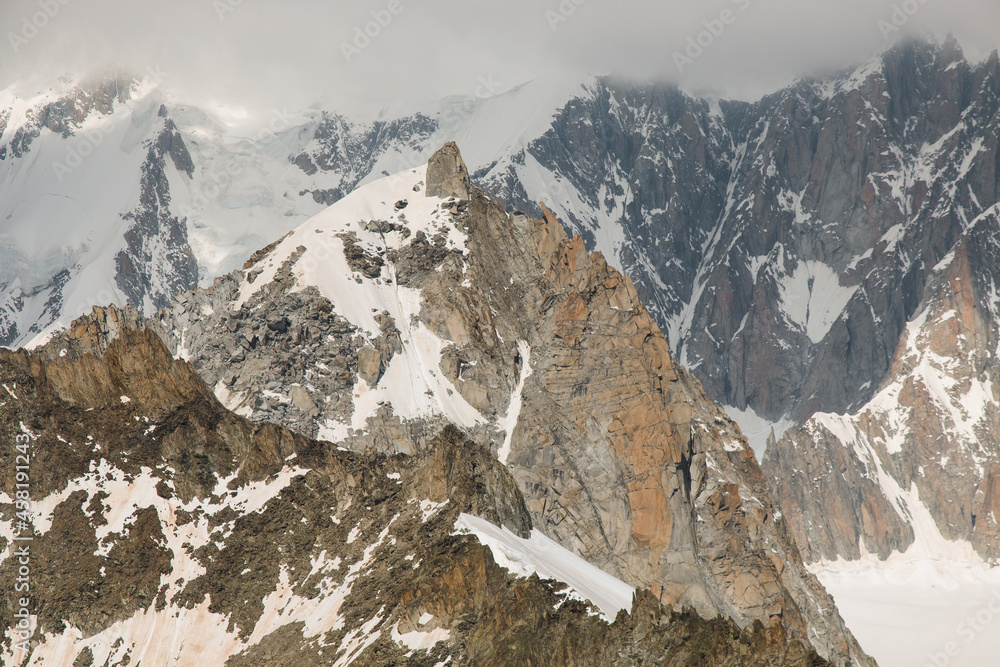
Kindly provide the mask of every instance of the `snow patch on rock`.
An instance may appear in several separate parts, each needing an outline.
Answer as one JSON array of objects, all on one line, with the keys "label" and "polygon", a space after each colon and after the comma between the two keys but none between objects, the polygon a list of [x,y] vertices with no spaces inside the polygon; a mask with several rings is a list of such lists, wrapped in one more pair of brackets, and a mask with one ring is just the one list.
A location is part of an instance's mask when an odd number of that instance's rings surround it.
[{"label": "snow patch on rock", "polygon": [[569,551],[533,528],[528,539],[521,538],[506,528],[501,528],[483,519],[463,513],[456,522],[456,529],[461,533],[472,533],[483,544],[489,547],[497,563],[518,576],[526,577],[536,572],[540,578],[555,579],[567,584],[578,599],[590,601],[601,610],[601,616],[608,622],[613,621],[619,610],[631,610],[634,588]]}]

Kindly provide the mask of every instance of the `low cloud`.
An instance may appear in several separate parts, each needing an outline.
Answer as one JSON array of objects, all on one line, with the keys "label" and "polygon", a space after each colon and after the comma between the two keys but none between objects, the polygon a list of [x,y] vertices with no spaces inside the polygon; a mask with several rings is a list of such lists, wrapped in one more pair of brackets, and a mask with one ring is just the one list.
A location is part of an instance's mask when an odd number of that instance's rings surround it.
[{"label": "low cloud", "polygon": [[869,57],[906,34],[942,38],[949,32],[956,34],[970,58],[980,59],[999,45],[1000,5],[993,0],[687,0],[660,1],[562,0],[369,0],[347,3],[296,0],[280,3],[257,0],[178,0],[168,3],[141,3],[123,0],[6,0],[0,10],[0,88],[15,83],[39,87],[65,72],[81,73],[112,64],[142,72],[151,68],[169,75],[168,85],[189,97],[248,104],[294,106],[319,102],[376,108],[401,101],[416,104],[449,95],[474,95],[484,80],[504,88],[532,78],[609,73],[633,78],[674,80],[695,93],[751,99],[784,85],[800,73],[841,68]]}]

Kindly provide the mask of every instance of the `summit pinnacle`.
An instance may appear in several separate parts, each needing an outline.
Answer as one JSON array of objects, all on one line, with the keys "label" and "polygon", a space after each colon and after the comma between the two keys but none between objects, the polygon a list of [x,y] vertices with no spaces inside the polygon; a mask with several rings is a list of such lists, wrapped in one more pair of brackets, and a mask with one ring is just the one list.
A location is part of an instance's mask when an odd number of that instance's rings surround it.
[{"label": "summit pinnacle", "polygon": [[468,199],[470,184],[468,170],[462,158],[457,144],[453,141],[447,143],[432,155],[427,165],[426,182],[426,196],[431,197],[445,197],[452,196],[462,199]]}]

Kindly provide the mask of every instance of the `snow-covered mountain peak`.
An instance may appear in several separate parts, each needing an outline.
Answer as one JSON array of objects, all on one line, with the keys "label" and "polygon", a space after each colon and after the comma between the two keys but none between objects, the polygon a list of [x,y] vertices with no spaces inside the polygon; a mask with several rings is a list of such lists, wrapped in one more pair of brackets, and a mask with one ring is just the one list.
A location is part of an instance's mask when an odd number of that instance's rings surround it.
[{"label": "snow-covered mountain peak", "polygon": [[240,298],[232,307],[238,309],[265,283],[273,279],[280,266],[302,247],[305,253],[295,271],[301,287],[316,286],[326,298],[339,300],[351,293],[357,309],[348,319],[355,325],[373,334],[380,328],[370,315],[373,306],[394,306],[393,299],[386,299],[378,287],[397,287],[390,278],[384,284],[380,278],[368,278],[348,265],[344,251],[343,235],[352,235],[351,245],[368,254],[381,253],[398,248],[414,233],[421,232],[428,236],[445,235],[450,248],[464,248],[464,234],[454,223],[445,207],[446,199],[425,196],[422,190],[426,166],[401,172],[364,185],[304,223],[286,237],[268,254],[253,265],[253,270],[262,272],[262,277],[241,287]]},{"label": "snow-covered mountain peak", "polygon": [[[0,272],[4,295],[0,303],[0,329],[5,341],[27,343],[45,329],[64,327],[74,317],[98,304],[123,303],[135,296],[142,305],[144,297],[120,279],[124,272],[159,273],[149,285],[154,300],[170,299],[183,252],[166,257],[169,248],[179,249],[184,231],[168,214],[149,227],[159,207],[168,205],[168,192],[157,189],[152,179],[133,181],[144,169],[150,177],[167,170],[187,179],[194,168],[172,122],[162,113],[155,83],[131,78],[105,77],[86,89],[75,83],[67,96],[55,91],[30,101],[18,124],[9,123],[0,135],[0,215],[3,219]],[[130,251],[129,230],[134,231],[131,250],[136,250],[140,237],[156,232],[155,226],[162,230],[161,257],[136,255],[134,264],[120,263]],[[45,234],[39,234],[39,221],[45,221]],[[8,110],[19,110],[17,101]]]},{"label": "snow-covered mountain peak", "polygon": [[[380,404],[391,406],[395,415],[407,420],[439,414],[466,428],[487,421],[439,372],[442,349],[447,345],[419,319],[423,293],[417,288],[400,284],[392,257],[418,243],[429,243],[440,252],[462,256],[467,254],[466,235],[455,217],[468,202],[424,194],[424,168],[408,170],[360,187],[286,236],[268,254],[248,266],[247,281],[242,284],[231,309],[239,312],[264,286],[281,277],[283,268],[291,267],[296,292],[312,287],[333,304],[335,313],[343,317],[369,346],[384,334],[389,321],[396,331],[400,349],[386,361],[380,377],[360,378],[353,391],[354,409],[349,422],[352,429],[361,430]],[[344,426],[329,424],[337,432]],[[257,301],[256,308],[268,302]]]}]

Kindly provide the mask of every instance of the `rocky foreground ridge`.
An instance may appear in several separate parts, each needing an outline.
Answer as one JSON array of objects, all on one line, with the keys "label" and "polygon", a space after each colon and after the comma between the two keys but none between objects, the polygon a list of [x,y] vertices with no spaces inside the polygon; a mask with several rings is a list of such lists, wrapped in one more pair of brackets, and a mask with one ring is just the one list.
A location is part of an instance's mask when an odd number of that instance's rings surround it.
[{"label": "rocky foreground ridge", "polygon": [[295,231],[251,257],[243,269],[179,296],[175,308],[149,322],[176,356],[186,358],[226,405],[254,421],[275,420],[295,431],[357,451],[416,454],[426,451],[445,424],[454,423],[509,467],[535,526],[567,548],[634,586],[651,589],[662,602],[734,619],[742,626],[778,623],[837,663],[870,664],[844,626],[831,599],[808,571],[775,513],[764,478],[739,430],[670,356],[664,337],[640,302],[630,280],[607,265],[600,253],[588,253],[579,237],[569,238],[551,212],[540,219],[510,213],[470,183],[457,148],[450,144],[434,155],[426,172],[412,169],[359,189]]},{"label": "rocky foreground ridge", "polygon": [[[3,664],[120,665],[265,665],[621,664],[807,666],[828,664],[797,641],[786,639],[780,625],[754,625],[741,631],[732,621],[707,621],[690,612],[672,612],[647,591],[638,591],[629,611],[609,622],[556,581],[515,577],[495,563],[489,548],[454,527],[464,511],[527,536],[531,516],[510,474],[485,450],[449,426],[417,455],[358,454],[298,435],[276,424],[251,422],[224,409],[186,361],[176,360],[133,309],[97,309],[37,352],[0,350],[0,376],[5,395],[0,402],[0,453],[7,471],[15,470],[15,435],[27,435],[33,510],[30,550],[30,607],[34,631],[29,654],[15,650],[10,631],[17,621],[9,597],[1,607]],[[5,591],[13,591],[21,560],[12,555],[15,519],[13,472],[2,479],[0,580]]]}]

